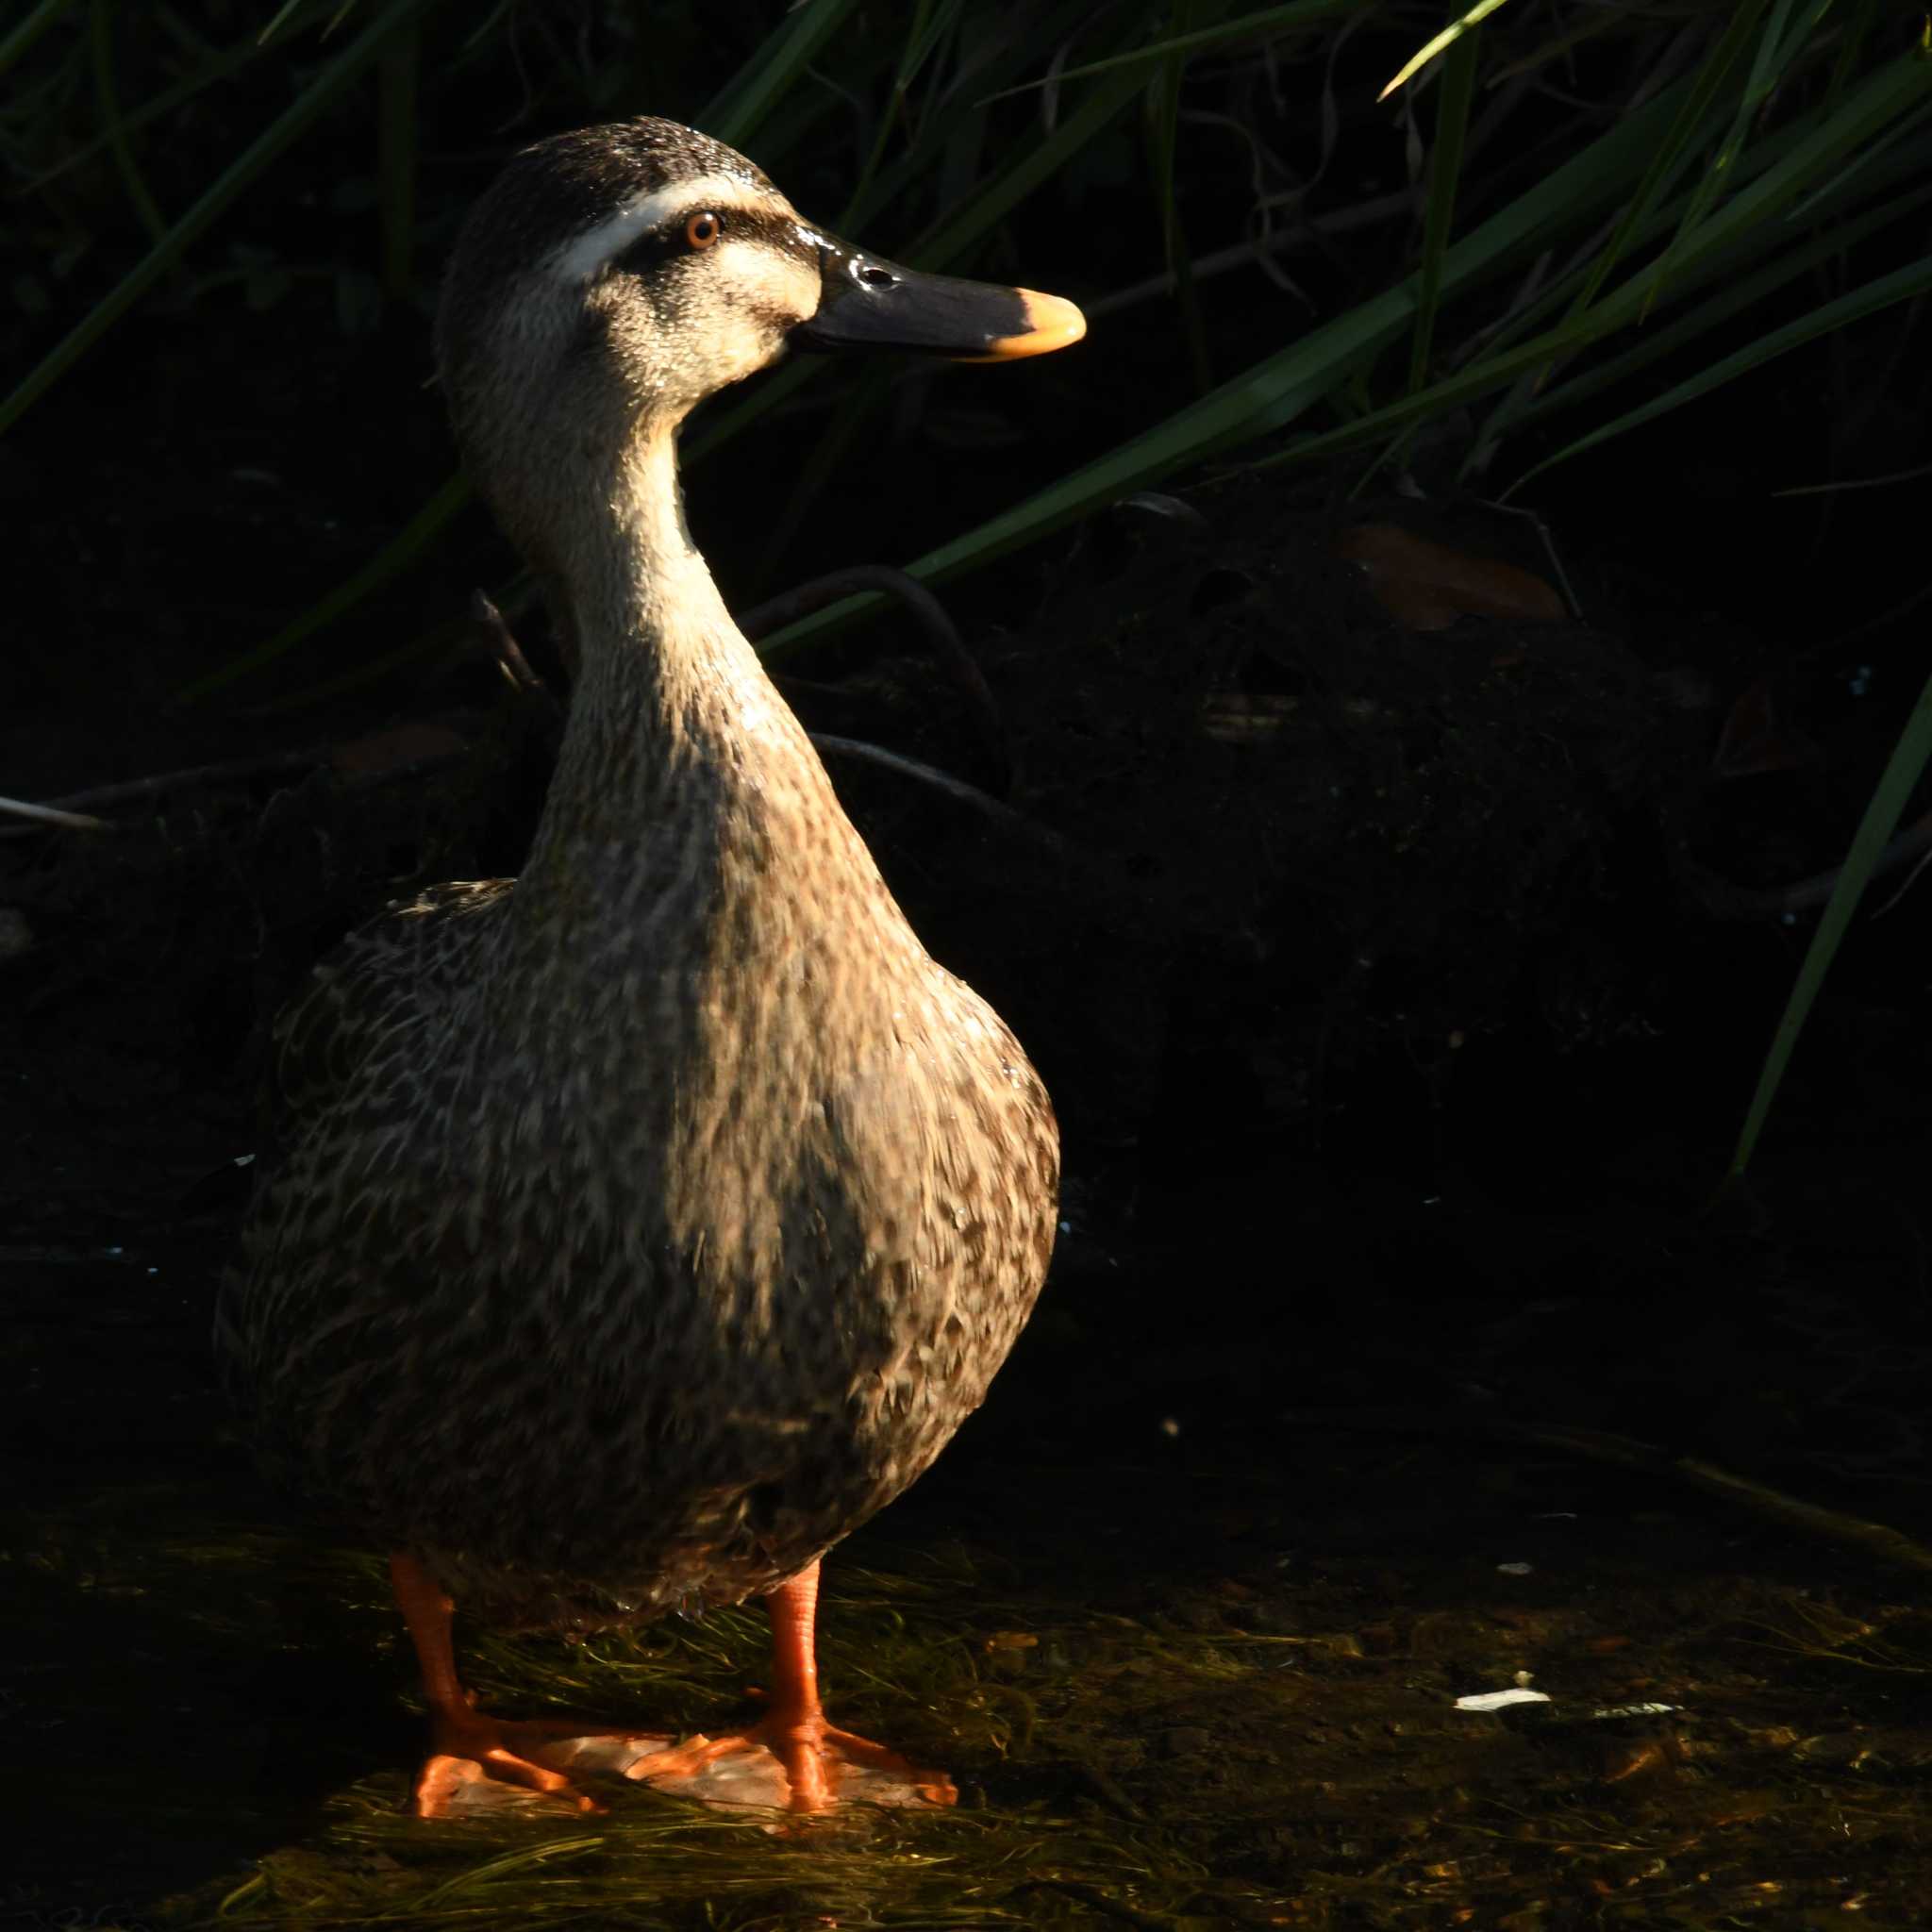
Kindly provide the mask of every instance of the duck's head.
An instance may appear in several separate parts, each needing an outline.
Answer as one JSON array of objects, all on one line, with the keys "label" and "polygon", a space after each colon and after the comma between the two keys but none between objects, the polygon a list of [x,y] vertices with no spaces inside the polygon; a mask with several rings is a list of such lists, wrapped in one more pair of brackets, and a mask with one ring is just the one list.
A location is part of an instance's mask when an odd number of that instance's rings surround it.
[{"label": "duck's head", "polygon": [[551,523],[590,481],[640,445],[670,433],[697,402],[799,347],[909,349],[953,358],[1002,359],[1050,351],[1079,340],[1086,325],[1078,308],[1058,297],[916,273],[849,245],[802,217],[758,168],[731,149],[676,123],[647,117],[554,137],[518,154],[469,216],[449,267],[436,332],[439,366],[464,456],[513,536],[540,557],[553,550]]}]

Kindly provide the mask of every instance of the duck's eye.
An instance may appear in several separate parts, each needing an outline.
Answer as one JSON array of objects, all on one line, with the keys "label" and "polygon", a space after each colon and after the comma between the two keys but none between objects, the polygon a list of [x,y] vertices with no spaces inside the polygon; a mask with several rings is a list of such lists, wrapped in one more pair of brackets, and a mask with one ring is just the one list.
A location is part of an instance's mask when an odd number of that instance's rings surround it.
[{"label": "duck's eye", "polygon": [[687,243],[692,250],[702,250],[713,244],[721,237],[723,225],[719,214],[708,210],[693,214],[687,222],[684,233]]}]

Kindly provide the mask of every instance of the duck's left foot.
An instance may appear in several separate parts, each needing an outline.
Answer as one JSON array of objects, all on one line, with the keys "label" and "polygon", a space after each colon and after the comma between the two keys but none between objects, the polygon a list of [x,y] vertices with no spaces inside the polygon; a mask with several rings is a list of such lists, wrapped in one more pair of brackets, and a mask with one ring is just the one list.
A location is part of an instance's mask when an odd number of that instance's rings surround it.
[{"label": "duck's left foot", "polygon": [[710,1737],[701,1735],[641,1757],[625,1768],[625,1775],[658,1790],[717,1805],[774,1807],[796,1813],[816,1813],[851,1802],[891,1806],[949,1807],[957,1802],[958,1790],[944,1772],[919,1768],[888,1747],[827,1724],[821,1715],[785,1717],[776,1712],[756,1723]]}]

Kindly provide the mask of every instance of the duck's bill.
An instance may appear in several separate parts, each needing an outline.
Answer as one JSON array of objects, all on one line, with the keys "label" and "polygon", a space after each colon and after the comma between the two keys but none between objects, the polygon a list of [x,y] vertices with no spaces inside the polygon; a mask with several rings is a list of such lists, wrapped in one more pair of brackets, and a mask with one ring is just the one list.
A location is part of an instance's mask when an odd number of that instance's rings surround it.
[{"label": "duck's bill", "polygon": [[1052,352],[1076,342],[1085,335],[1085,318],[1077,306],[1055,295],[917,272],[821,238],[822,297],[816,313],[791,332],[797,347],[823,350],[899,349],[971,360],[1008,360]]}]

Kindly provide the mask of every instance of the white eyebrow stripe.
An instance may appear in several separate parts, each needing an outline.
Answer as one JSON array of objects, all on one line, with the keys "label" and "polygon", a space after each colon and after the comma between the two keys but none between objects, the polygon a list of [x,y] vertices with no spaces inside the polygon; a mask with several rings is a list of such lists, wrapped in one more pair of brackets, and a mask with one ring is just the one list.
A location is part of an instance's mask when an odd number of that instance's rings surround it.
[{"label": "white eyebrow stripe", "polygon": [[564,245],[551,258],[550,274],[558,280],[574,284],[591,281],[605,265],[632,242],[685,209],[735,208],[768,213],[782,205],[774,195],[734,175],[714,174],[673,184],[632,202]]}]

